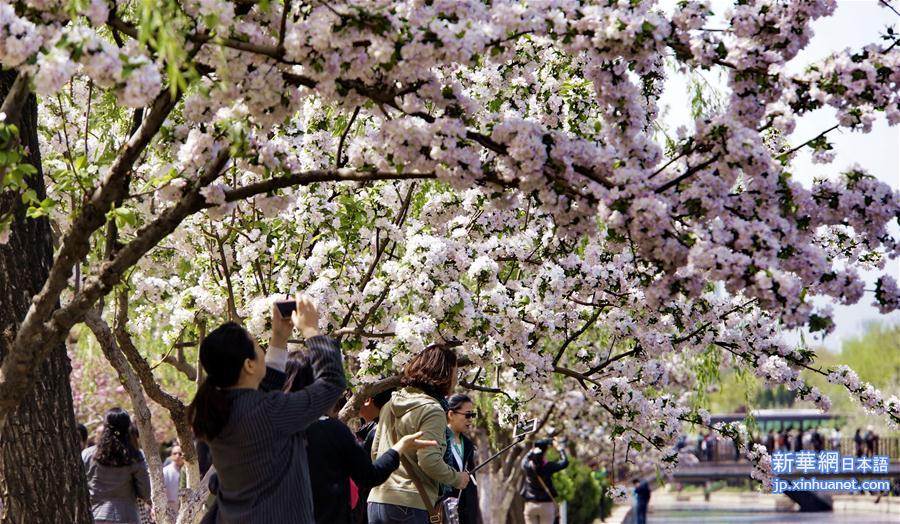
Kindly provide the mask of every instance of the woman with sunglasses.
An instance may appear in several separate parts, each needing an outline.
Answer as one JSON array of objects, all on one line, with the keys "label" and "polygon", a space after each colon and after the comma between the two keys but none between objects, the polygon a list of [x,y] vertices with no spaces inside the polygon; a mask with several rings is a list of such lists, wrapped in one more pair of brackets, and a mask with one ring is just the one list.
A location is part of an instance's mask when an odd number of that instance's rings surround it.
[{"label": "woman with sunglasses", "polygon": [[[457,471],[469,471],[475,468],[475,448],[473,442],[467,435],[471,430],[476,414],[473,401],[470,397],[464,394],[455,394],[448,400],[448,421],[449,437],[448,447],[451,457],[450,465]],[[474,476],[470,476],[470,482],[464,489],[451,491],[450,496],[458,498],[459,524],[482,524],[482,518],[479,507],[477,486]]]}]

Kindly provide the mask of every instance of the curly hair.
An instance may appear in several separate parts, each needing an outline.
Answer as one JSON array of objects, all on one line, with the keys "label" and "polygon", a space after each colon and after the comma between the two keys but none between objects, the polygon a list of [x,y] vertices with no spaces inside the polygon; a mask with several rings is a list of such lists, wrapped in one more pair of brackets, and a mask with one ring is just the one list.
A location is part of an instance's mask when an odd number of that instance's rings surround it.
[{"label": "curly hair", "polygon": [[94,452],[94,458],[100,465],[115,467],[127,466],[144,460],[143,456],[134,445],[131,432],[132,423],[128,413],[119,407],[114,407],[106,413],[102,434]]},{"label": "curly hair", "polygon": [[412,358],[405,366],[401,380],[402,386],[409,386],[417,388],[432,396],[442,398],[449,395],[453,383],[455,371],[457,367],[457,357],[451,346],[442,344],[433,344]]}]

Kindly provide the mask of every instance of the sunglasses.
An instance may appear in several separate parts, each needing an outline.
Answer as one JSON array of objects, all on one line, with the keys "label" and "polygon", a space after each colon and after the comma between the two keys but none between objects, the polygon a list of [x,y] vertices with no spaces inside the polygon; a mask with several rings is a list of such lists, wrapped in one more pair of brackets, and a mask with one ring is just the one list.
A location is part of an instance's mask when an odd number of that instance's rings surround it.
[{"label": "sunglasses", "polygon": [[473,419],[477,417],[477,413],[475,412],[467,412],[463,413],[455,410],[450,410],[456,413],[462,415],[467,419]]}]

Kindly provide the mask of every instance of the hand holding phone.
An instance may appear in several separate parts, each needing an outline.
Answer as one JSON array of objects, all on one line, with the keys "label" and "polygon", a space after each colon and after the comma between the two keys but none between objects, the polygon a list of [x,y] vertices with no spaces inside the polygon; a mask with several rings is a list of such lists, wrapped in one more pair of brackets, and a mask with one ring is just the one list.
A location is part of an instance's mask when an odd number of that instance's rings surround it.
[{"label": "hand holding phone", "polygon": [[298,295],[295,304],[295,308],[291,317],[295,328],[299,330],[304,338],[309,338],[319,335],[319,317],[317,309],[313,301],[307,297]]},{"label": "hand holding phone", "polygon": [[282,318],[289,319],[291,318],[292,314],[296,309],[296,300],[284,300],[282,301],[277,301],[275,304]]}]

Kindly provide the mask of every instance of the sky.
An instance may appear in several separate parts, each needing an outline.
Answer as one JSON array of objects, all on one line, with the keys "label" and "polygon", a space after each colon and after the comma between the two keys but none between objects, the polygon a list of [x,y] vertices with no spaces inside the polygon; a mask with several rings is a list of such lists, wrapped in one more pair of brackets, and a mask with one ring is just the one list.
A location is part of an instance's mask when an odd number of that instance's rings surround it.
[{"label": "sky", "polygon": [[[797,179],[808,185],[816,177],[832,178],[856,162],[880,179],[900,191],[900,126],[889,127],[884,119],[880,117],[869,134],[845,131],[836,131],[829,134],[829,140],[835,145],[836,157],[830,165],[812,165],[808,148],[798,154],[792,167],[792,172]],[[837,8],[833,16],[815,21],[812,26],[815,34],[807,47],[786,66],[789,72],[800,72],[809,64],[849,47],[855,49],[876,41],[889,24],[900,30],[900,18],[888,9],[880,6],[878,0],[838,0]],[[851,306],[833,305],[835,330],[825,338],[802,333],[808,345],[823,346],[832,351],[840,351],[841,341],[861,336],[869,323],[900,324],[900,310],[884,316],[873,306],[876,272],[863,274],[866,281],[866,293],[860,302]],[[680,125],[691,125],[687,77],[674,75],[661,101],[667,127],[674,130]],[[835,124],[834,109],[824,108],[798,119],[795,131],[787,140],[792,144],[800,144]],[[733,3],[725,0],[711,0],[711,9],[719,15]],[[885,270],[900,280],[900,261],[896,260],[888,263]],[[713,86],[724,86],[720,77],[711,72],[703,76]],[[801,331],[785,333],[786,338],[795,343],[801,341]],[[663,0],[660,4],[671,9],[677,0]],[[896,238],[900,233],[896,226],[892,231]],[[709,26],[716,27],[715,20],[710,20]]]}]

